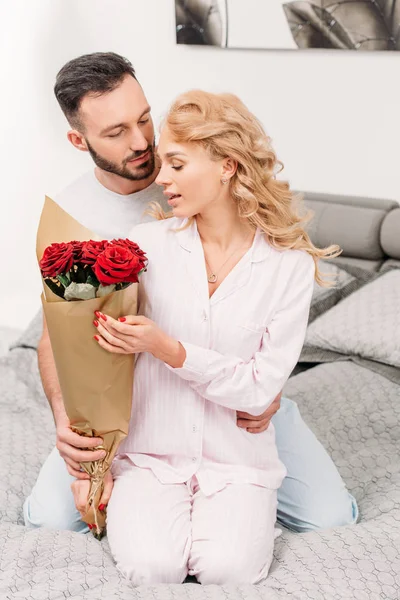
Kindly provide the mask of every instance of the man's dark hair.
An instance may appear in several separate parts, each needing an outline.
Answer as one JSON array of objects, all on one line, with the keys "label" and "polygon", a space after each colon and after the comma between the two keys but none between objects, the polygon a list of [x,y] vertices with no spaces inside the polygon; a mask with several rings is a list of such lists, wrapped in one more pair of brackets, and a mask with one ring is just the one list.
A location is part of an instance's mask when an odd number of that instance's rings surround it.
[{"label": "man's dark hair", "polygon": [[113,52],[102,53],[98,52],[81,56],[70,61],[64,65],[57,75],[54,92],[58,102],[64,114],[71,126],[82,131],[83,125],[79,117],[80,103],[86,94],[101,95],[111,91],[119,85],[127,74],[136,79],[135,71],[129,60]]}]

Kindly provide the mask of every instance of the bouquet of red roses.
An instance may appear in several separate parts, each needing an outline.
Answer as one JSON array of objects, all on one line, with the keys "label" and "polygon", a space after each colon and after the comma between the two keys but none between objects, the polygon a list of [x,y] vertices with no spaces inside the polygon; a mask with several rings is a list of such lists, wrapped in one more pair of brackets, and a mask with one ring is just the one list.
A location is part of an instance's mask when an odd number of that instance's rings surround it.
[{"label": "bouquet of red roses", "polygon": [[82,464],[83,469],[90,475],[91,483],[86,514],[83,520],[93,526],[92,531],[99,539],[104,531],[106,516],[104,511],[99,511],[99,503],[103,490],[104,477],[111,464],[119,444],[128,432],[132,400],[134,356],[107,353],[93,339],[93,320],[95,311],[106,313],[115,318],[137,312],[137,288],[138,276],[146,267],[147,262],[145,254],[133,241],[120,239],[109,241],[101,240],[75,220],[50,199],[46,198],[37,234],[37,256],[44,284],[42,302],[57,370],[65,408],[73,430],[84,436],[101,437],[106,455],[104,459]]},{"label": "bouquet of red roses", "polygon": [[56,295],[68,301],[73,300],[88,300],[105,296],[115,291],[123,290],[131,284],[138,282],[138,276],[145,268],[146,264],[145,253],[133,242],[127,239],[118,239],[110,242],[105,240],[73,241],[65,243],[53,243],[45,249],[43,256],[39,264],[44,281]]}]

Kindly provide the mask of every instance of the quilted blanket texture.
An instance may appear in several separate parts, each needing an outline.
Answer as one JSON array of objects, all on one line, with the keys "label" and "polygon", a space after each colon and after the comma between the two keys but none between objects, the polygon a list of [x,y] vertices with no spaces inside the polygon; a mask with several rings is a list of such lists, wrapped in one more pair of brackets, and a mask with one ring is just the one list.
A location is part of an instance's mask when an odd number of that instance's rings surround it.
[{"label": "quilted blanket texture", "polygon": [[276,542],[275,557],[269,577],[259,586],[202,586],[191,583],[178,586],[158,586],[134,588],[116,571],[106,539],[99,543],[91,536],[62,531],[26,529],[23,524],[22,505],[34,482],[42,463],[55,442],[53,420],[40,384],[35,349],[16,347],[0,360],[0,599],[59,600],[98,600],[179,600],[214,599],[245,600],[261,599],[366,600],[398,600],[400,594],[400,386],[383,376],[351,362],[336,362],[317,366],[289,379],[285,393],[297,402],[305,419],[333,457],[351,492],[355,495],[360,507],[360,521],[357,525],[314,533],[296,534],[284,530]]}]

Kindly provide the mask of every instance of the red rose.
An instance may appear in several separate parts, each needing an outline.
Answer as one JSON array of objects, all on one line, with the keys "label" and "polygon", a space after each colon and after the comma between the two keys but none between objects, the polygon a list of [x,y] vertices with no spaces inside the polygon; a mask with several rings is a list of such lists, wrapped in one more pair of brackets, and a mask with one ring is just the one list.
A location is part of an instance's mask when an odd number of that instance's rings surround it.
[{"label": "red rose", "polygon": [[139,258],[143,269],[147,263],[146,253],[134,242],[128,239],[115,239],[110,243],[117,245],[128,248],[131,252]]},{"label": "red rose", "polygon": [[96,276],[102,285],[108,285],[121,283],[138,282],[138,274],[142,268],[141,262],[138,256],[134,255],[128,248],[118,245],[109,244],[105,249],[98,257],[93,269]]},{"label": "red rose", "polygon": [[145,256],[145,252],[134,242],[126,238],[127,239],[115,239],[110,243],[126,247],[139,256]]},{"label": "red rose", "polygon": [[74,262],[81,262],[83,253],[84,242],[78,241],[73,241],[69,242],[73,245],[73,250]]},{"label": "red rose", "polygon": [[66,273],[73,267],[74,253],[74,248],[72,243],[54,243],[47,247],[39,264],[44,279],[48,277],[53,278],[60,274]]},{"label": "red rose", "polygon": [[83,243],[83,247],[81,261],[84,264],[90,265],[94,265],[98,257],[105,249],[108,246],[109,242],[104,240],[100,241],[96,241],[91,240]]}]

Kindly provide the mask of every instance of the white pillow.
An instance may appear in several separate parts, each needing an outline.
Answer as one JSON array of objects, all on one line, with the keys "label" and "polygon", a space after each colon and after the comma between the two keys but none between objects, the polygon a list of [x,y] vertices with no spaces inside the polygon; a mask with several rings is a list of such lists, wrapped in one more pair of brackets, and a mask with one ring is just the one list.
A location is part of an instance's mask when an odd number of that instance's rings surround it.
[{"label": "white pillow", "polygon": [[310,324],[307,331],[305,345],[333,351],[348,355],[354,355],[395,366],[400,368],[400,269],[393,269],[355,292],[325,313]]}]

